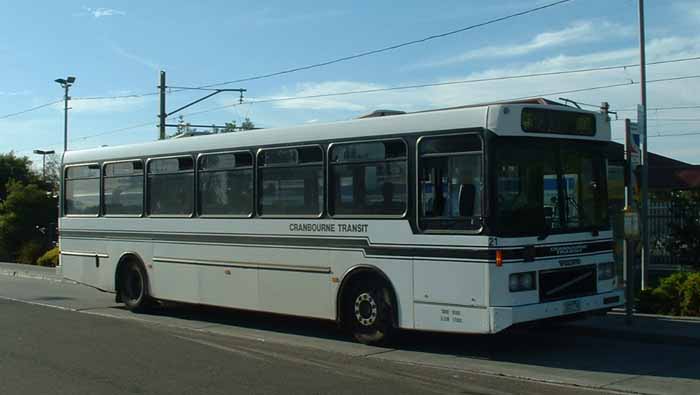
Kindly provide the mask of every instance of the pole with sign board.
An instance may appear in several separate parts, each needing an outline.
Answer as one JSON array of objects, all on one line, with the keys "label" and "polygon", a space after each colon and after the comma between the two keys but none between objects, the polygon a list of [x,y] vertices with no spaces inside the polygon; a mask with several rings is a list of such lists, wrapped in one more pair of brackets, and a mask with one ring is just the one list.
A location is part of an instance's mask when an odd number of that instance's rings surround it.
[{"label": "pole with sign board", "polygon": [[634,197],[637,187],[636,170],[642,163],[642,152],[640,148],[641,138],[638,124],[625,119],[625,178],[626,182],[625,195],[624,222],[624,252],[623,256],[624,264],[624,278],[626,302],[626,322],[631,325],[633,313],[635,283],[636,242],[640,236],[640,220]]}]

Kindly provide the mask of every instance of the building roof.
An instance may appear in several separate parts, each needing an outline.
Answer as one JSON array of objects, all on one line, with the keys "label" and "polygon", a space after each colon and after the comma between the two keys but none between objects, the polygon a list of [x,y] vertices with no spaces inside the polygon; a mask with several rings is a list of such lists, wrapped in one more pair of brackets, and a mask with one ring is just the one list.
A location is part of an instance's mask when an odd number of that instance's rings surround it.
[{"label": "building roof", "polygon": [[[648,153],[649,163],[649,189],[656,190],[683,190],[700,188],[700,166],[691,164],[651,152]],[[624,145],[620,143],[611,142],[610,162],[619,165],[624,162]]]}]

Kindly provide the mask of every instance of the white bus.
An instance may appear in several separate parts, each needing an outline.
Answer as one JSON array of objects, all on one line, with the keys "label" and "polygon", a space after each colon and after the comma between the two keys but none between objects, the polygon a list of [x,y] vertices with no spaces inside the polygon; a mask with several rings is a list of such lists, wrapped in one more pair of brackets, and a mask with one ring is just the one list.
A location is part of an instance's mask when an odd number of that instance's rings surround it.
[{"label": "white bus", "polygon": [[112,293],[132,310],[144,310],[155,301],[166,300],[337,320],[362,343],[380,343],[396,328],[467,333],[495,333],[518,323],[610,308],[624,303],[623,293],[615,272],[607,205],[606,152],[610,139],[610,122],[607,115],[537,100],[372,117],[333,123],[222,134],[68,152],[64,154],[60,227],[61,269],[65,277]]}]

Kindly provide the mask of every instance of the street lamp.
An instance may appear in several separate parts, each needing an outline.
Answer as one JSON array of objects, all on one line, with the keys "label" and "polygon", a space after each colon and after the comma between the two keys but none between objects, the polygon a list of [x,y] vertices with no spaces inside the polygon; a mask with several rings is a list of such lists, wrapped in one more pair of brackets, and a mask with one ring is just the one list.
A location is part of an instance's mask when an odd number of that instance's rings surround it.
[{"label": "street lamp", "polygon": [[64,95],[64,152],[67,151],[68,145],[68,101],[70,100],[69,91],[69,87],[76,81],[76,77],[72,76],[68,76],[66,79],[56,79],[55,82],[59,83],[63,87],[65,92]]},{"label": "street lamp", "polygon": [[42,171],[44,182],[46,179],[46,155],[50,155],[55,153],[55,151],[53,150],[42,150],[37,149],[33,150],[34,155],[35,154],[44,156],[43,157],[43,162]]}]

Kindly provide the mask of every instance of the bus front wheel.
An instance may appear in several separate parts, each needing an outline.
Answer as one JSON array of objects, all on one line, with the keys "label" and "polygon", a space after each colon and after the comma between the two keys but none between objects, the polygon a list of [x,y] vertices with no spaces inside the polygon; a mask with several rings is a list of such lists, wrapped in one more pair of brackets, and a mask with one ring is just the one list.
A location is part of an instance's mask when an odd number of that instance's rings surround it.
[{"label": "bus front wheel", "polygon": [[343,303],[343,325],[353,336],[360,343],[371,345],[386,344],[393,330],[393,312],[391,292],[388,286],[383,281],[372,280],[355,282],[344,296]]},{"label": "bus front wheel", "polygon": [[126,263],[126,266],[121,274],[121,283],[119,288],[120,298],[129,310],[136,312],[144,312],[151,306],[151,299],[148,293],[148,284],[146,272],[138,262],[132,260]]}]

